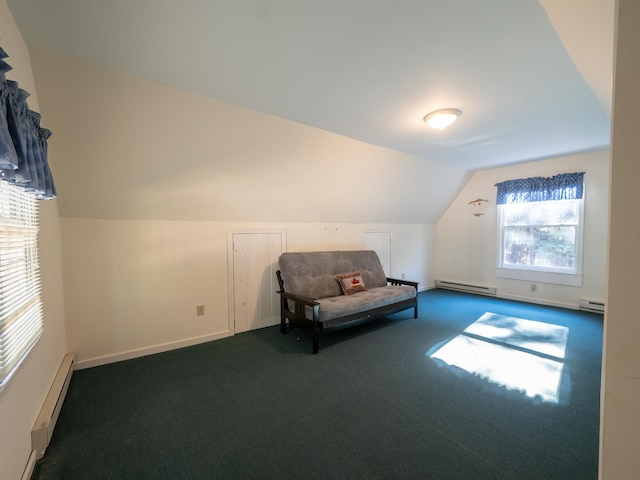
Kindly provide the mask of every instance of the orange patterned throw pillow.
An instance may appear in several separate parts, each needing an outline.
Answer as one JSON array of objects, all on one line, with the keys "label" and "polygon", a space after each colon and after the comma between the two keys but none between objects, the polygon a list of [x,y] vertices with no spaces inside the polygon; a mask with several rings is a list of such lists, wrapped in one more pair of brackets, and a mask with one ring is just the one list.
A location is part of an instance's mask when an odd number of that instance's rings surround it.
[{"label": "orange patterned throw pillow", "polygon": [[365,285],[360,271],[358,270],[350,273],[340,274],[336,275],[340,283],[342,290],[345,295],[350,295],[357,292],[366,291],[367,289]]}]

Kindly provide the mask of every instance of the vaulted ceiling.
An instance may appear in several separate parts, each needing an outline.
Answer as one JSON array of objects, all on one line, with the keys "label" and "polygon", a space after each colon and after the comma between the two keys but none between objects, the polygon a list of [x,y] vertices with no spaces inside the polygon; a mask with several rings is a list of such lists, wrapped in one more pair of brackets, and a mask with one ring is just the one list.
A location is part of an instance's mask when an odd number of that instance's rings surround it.
[{"label": "vaulted ceiling", "polygon": [[[613,0],[243,0],[108,0],[6,0],[28,46],[220,100],[366,142],[468,170],[484,169],[513,163],[606,148],[609,142],[613,45]],[[423,122],[424,115],[439,108],[457,108],[463,112],[457,123],[445,131],[430,130]]]}]

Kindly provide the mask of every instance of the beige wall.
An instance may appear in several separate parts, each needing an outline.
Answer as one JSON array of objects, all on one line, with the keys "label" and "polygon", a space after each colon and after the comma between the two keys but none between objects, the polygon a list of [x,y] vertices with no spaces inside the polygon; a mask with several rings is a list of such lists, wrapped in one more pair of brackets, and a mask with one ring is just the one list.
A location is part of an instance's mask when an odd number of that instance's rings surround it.
[{"label": "beige wall", "polygon": [[637,202],[640,179],[640,136],[637,129],[640,124],[640,96],[637,89],[640,84],[640,4],[635,0],[619,0],[613,111],[610,220],[609,232],[610,238],[607,305],[603,373],[603,396],[601,422],[601,478],[607,480],[630,480],[640,478],[640,355],[640,317],[638,306],[638,273],[640,269],[640,218]]},{"label": "beige wall", "polygon": [[[23,365],[0,398],[0,463],[3,479],[18,480],[22,475],[31,453],[31,430],[59,365],[66,351],[62,282],[60,225],[57,201],[40,202],[40,224],[39,241],[44,309],[44,334]],[[38,101],[29,59],[29,53],[6,5],[4,0],[0,2],[0,45],[10,56],[7,60],[13,68],[6,77],[18,81],[21,87],[31,93],[28,103],[31,109],[38,111]],[[43,126],[48,127],[48,119],[43,115]]]},{"label": "beige wall", "polygon": [[[437,239],[436,244],[437,258],[436,279],[496,287],[499,297],[575,308],[580,298],[601,301],[605,299],[608,208],[609,182],[609,151],[601,151],[551,159],[477,172],[451,204],[437,224]],[[536,282],[496,278],[497,250],[496,183],[506,180],[536,176],[548,177],[560,173],[585,171],[585,200],[583,274],[583,287],[575,287]],[[485,215],[477,217],[473,215],[477,210],[468,203],[477,198],[490,200],[480,208]],[[537,283],[537,292],[531,293],[530,283]]]}]

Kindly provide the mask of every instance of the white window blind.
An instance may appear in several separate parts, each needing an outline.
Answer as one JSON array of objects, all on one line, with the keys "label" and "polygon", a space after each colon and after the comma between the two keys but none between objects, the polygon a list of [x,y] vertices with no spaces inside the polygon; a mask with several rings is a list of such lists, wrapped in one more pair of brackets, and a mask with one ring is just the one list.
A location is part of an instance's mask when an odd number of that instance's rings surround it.
[{"label": "white window blind", "polygon": [[41,298],[37,241],[38,227],[38,216],[37,201],[34,195],[25,192],[4,181],[0,181],[0,393],[20,364],[43,333],[43,314]]}]

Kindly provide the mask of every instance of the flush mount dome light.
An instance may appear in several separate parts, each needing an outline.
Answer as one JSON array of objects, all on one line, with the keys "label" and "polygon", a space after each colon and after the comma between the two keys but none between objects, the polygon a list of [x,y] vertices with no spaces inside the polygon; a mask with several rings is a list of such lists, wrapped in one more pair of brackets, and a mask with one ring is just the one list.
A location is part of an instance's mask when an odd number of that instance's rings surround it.
[{"label": "flush mount dome light", "polygon": [[461,111],[456,109],[442,109],[430,113],[425,116],[424,120],[429,126],[433,128],[442,130],[454,123],[461,114]]}]

